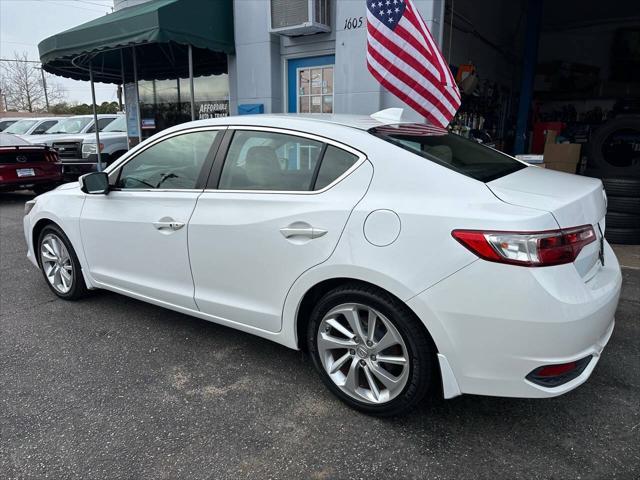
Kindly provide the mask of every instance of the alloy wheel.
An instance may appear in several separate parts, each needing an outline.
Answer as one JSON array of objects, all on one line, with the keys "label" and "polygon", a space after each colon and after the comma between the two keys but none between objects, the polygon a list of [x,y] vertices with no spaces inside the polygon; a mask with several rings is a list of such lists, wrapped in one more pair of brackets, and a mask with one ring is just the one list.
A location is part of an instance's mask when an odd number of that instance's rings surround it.
[{"label": "alloy wheel", "polygon": [[329,311],[320,322],[317,337],[318,352],[322,365],[330,379],[345,393],[356,400],[370,404],[381,404],[391,401],[401,393],[408,381],[410,367],[407,347],[398,330],[389,319],[374,309],[362,304],[351,303],[339,305]]},{"label": "alloy wheel", "polygon": [[55,290],[61,294],[65,294],[69,292],[73,285],[73,266],[70,254],[62,240],[55,234],[49,233],[42,239],[40,251],[42,268],[48,281]]}]

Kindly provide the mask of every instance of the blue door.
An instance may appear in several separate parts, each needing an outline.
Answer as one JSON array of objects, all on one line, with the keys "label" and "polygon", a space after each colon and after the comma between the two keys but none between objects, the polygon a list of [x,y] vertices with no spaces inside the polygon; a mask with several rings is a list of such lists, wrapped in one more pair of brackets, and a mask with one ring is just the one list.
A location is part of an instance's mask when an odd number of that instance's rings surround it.
[{"label": "blue door", "polygon": [[287,100],[289,113],[333,113],[333,103],[334,83],[333,78],[335,59],[334,54],[325,56],[290,59],[287,64]]}]

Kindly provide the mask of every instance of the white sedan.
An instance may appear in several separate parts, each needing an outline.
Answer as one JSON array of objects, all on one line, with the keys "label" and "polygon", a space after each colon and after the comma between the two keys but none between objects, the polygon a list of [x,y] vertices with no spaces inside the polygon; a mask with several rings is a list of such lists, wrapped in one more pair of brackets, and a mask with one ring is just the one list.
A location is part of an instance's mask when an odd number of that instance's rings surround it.
[{"label": "white sedan", "polygon": [[307,349],[327,388],[350,406],[375,415],[393,415],[417,405],[429,391],[451,398],[464,393],[516,397],[551,397],[570,391],[588,379],[612,333],[622,276],[614,253],[603,237],[606,197],[600,180],[535,168],[501,153],[432,126],[394,120],[385,112],[371,117],[258,115],[197,121],[164,130],[130,151],[103,172],[91,173],[27,203],[24,224],[29,259],[41,269],[51,290],[62,299],[75,300],[93,289],[105,289],[257,335],[296,349]]}]

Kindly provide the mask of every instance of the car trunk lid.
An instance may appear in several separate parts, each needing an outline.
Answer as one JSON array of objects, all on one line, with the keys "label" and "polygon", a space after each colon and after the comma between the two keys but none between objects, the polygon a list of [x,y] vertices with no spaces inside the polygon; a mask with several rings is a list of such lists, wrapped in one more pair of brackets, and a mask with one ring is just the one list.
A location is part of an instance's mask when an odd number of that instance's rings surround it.
[{"label": "car trunk lid", "polygon": [[[487,183],[488,188],[501,200],[510,204],[543,210],[552,214],[561,228],[569,228],[584,225],[592,225],[599,240],[604,232],[604,219],[606,211],[606,198],[601,181],[597,179],[548,170],[537,167],[529,167]],[[595,242],[584,248],[574,263],[582,277],[588,277],[598,263],[601,247],[600,242]]]}]

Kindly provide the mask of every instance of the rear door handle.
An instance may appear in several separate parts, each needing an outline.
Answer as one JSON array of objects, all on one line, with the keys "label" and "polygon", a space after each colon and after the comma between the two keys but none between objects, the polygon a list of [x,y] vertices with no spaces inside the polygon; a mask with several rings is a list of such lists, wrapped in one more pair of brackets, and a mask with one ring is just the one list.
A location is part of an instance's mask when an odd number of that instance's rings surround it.
[{"label": "rear door handle", "polygon": [[304,237],[312,239],[320,237],[326,234],[327,230],[311,227],[313,226],[288,226],[280,229],[280,231],[285,238],[289,238],[293,237],[298,236]]},{"label": "rear door handle", "polygon": [[174,220],[170,221],[161,221],[153,222],[153,225],[156,229],[161,230],[171,230],[175,231],[179,230],[184,227],[185,223],[181,222],[173,221]]}]

